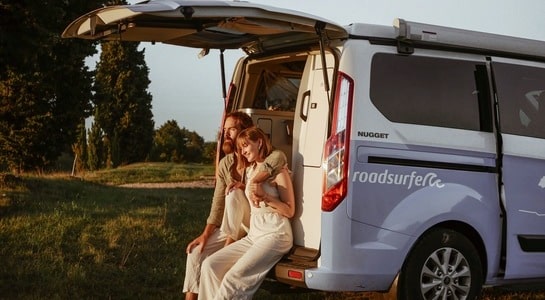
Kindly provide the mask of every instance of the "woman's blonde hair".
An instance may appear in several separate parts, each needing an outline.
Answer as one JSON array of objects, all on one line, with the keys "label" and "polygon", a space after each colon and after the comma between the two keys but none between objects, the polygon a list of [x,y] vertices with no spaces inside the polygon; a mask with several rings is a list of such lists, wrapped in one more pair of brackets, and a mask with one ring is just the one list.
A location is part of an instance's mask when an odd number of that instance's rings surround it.
[{"label": "woman's blonde hair", "polygon": [[273,149],[269,139],[267,135],[259,128],[254,126],[248,128],[241,131],[238,135],[236,140],[237,152],[239,158],[237,164],[237,169],[241,170],[245,168],[250,164],[245,157],[241,154],[242,145],[248,141],[257,142],[261,139],[261,146],[259,149],[259,154],[260,158],[265,158],[269,156]]}]

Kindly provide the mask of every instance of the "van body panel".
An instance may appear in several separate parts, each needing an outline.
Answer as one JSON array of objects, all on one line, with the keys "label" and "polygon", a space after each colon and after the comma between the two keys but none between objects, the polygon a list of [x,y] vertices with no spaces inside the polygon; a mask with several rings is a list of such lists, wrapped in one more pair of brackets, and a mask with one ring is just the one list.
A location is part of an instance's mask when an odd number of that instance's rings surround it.
[{"label": "van body panel", "polygon": [[403,263],[403,258],[400,252],[408,252],[407,246],[413,243],[415,238],[407,235],[356,222],[346,217],[347,207],[347,202],[343,202],[332,212],[322,213],[322,240],[332,241],[321,245],[321,253],[318,268],[307,270],[305,276],[308,288],[333,291],[337,290],[354,291],[384,291],[389,288],[399,270],[399,266]]},{"label": "van body panel", "polygon": [[[489,172],[464,171],[466,165],[458,164],[451,164],[447,166],[451,169],[433,167],[433,154],[429,155],[427,162],[431,162],[430,167],[420,167],[416,159],[402,151],[384,151],[380,149],[365,147],[357,147],[358,161],[366,161],[365,163],[357,162],[351,165],[352,174],[350,180],[354,197],[348,198],[349,206],[348,215],[355,220],[383,228],[414,236],[418,236],[423,232],[419,225],[427,223],[432,220],[440,220],[441,216],[451,214],[451,220],[470,221],[469,224],[478,224],[483,220],[495,223],[499,221],[500,212],[497,203],[498,195],[496,174]],[[373,164],[372,159],[377,154],[387,158],[388,152],[392,153],[392,157],[414,162],[414,165],[396,165],[384,159]],[[455,214],[460,214],[459,219],[454,218]],[[485,189],[481,187],[490,187]]]},{"label": "van body panel", "polygon": [[[505,200],[508,220],[507,231],[507,254],[509,259],[506,266],[506,279],[545,277],[545,251],[543,247],[545,240],[545,160],[536,160],[517,156],[505,155],[504,164]],[[505,143],[510,142],[510,138],[505,138]],[[545,152],[545,144],[540,148]]]},{"label": "van body panel", "polygon": [[[389,164],[381,162],[375,163],[368,162],[369,158],[379,155],[406,159],[410,157],[409,161],[418,161],[427,154],[427,160],[434,161],[434,153],[386,149],[355,144],[358,159],[351,166],[349,192],[347,196],[347,214],[352,220],[389,231],[415,237],[402,247],[406,251],[398,251],[405,254],[409,251],[414,241],[428,230],[439,224],[453,222],[466,225],[479,233],[487,254],[487,273],[491,280],[497,276],[499,266],[501,233],[501,211],[498,205],[497,174],[486,165],[493,165],[493,161],[485,156],[476,160],[480,160],[484,167],[479,171],[473,171]],[[448,166],[453,169],[456,165],[465,166],[470,161],[452,155],[454,164]],[[404,155],[403,152],[418,153],[420,156]],[[388,244],[378,237],[370,240]],[[445,153],[437,156],[443,158]],[[450,161],[446,159],[437,161]]]}]

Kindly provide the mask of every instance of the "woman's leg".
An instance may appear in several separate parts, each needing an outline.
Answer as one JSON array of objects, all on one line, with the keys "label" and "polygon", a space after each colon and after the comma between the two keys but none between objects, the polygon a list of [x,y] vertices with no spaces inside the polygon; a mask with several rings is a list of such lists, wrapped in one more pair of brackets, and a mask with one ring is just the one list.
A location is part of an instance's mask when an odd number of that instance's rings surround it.
[{"label": "woman's leg", "polygon": [[[218,291],[214,299],[251,299],[257,290],[267,274],[277,262],[281,259],[284,254],[288,252],[292,245],[291,241],[282,240],[273,238],[261,238],[248,248],[249,244],[247,244],[245,249],[241,248],[238,254],[242,254],[233,266],[226,271]],[[248,241],[248,239],[244,239],[232,244],[235,245],[243,241]]]},{"label": "woman's leg", "polygon": [[[223,248],[204,260],[201,271],[199,294],[200,299],[213,299],[218,297],[217,293],[223,280],[224,276],[229,270],[246,251],[251,245],[248,239],[244,238],[231,244],[227,247]],[[234,298],[228,297],[224,299],[232,299]]]}]

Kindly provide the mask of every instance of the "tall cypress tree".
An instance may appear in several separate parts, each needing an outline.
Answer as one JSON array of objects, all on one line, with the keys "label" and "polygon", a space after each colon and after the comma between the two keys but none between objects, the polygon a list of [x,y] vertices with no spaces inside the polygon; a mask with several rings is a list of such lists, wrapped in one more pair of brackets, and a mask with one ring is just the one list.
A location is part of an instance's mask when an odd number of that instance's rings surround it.
[{"label": "tall cypress tree", "polygon": [[80,172],[86,169],[88,169],[87,164],[87,138],[85,121],[83,119],[78,128],[78,134],[75,142],[72,146],[72,150],[75,156],[75,171],[79,173]]},{"label": "tall cypress tree", "polygon": [[104,166],[105,156],[103,152],[104,147],[103,144],[103,134],[102,132],[95,122],[93,122],[90,129],[88,131],[87,135],[88,135],[87,158],[87,166],[90,171],[94,171],[99,169]]},{"label": "tall cypress tree", "polygon": [[101,43],[102,48],[100,60],[97,64],[95,82],[94,113],[94,120],[104,133],[106,141],[105,145],[108,158],[106,165],[114,167],[122,165],[145,160],[150,152],[152,146],[154,130],[154,123],[151,108],[152,97],[147,91],[150,81],[148,77],[149,71],[144,59],[144,50],[138,50],[138,42],[125,42],[109,41]]}]

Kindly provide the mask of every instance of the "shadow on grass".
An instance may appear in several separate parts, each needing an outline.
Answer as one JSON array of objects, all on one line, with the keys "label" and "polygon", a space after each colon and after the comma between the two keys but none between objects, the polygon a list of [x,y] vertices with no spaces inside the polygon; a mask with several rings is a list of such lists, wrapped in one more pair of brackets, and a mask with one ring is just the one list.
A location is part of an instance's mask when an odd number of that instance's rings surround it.
[{"label": "shadow on grass", "polygon": [[145,299],[182,299],[181,285],[185,271],[185,247],[189,241],[199,234],[207,217],[213,192],[211,188],[176,189],[136,189],[122,188],[83,181],[71,178],[25,178],[17,188],[2,191],[0,211],[0,260],[0,299],[90,298]]}]

